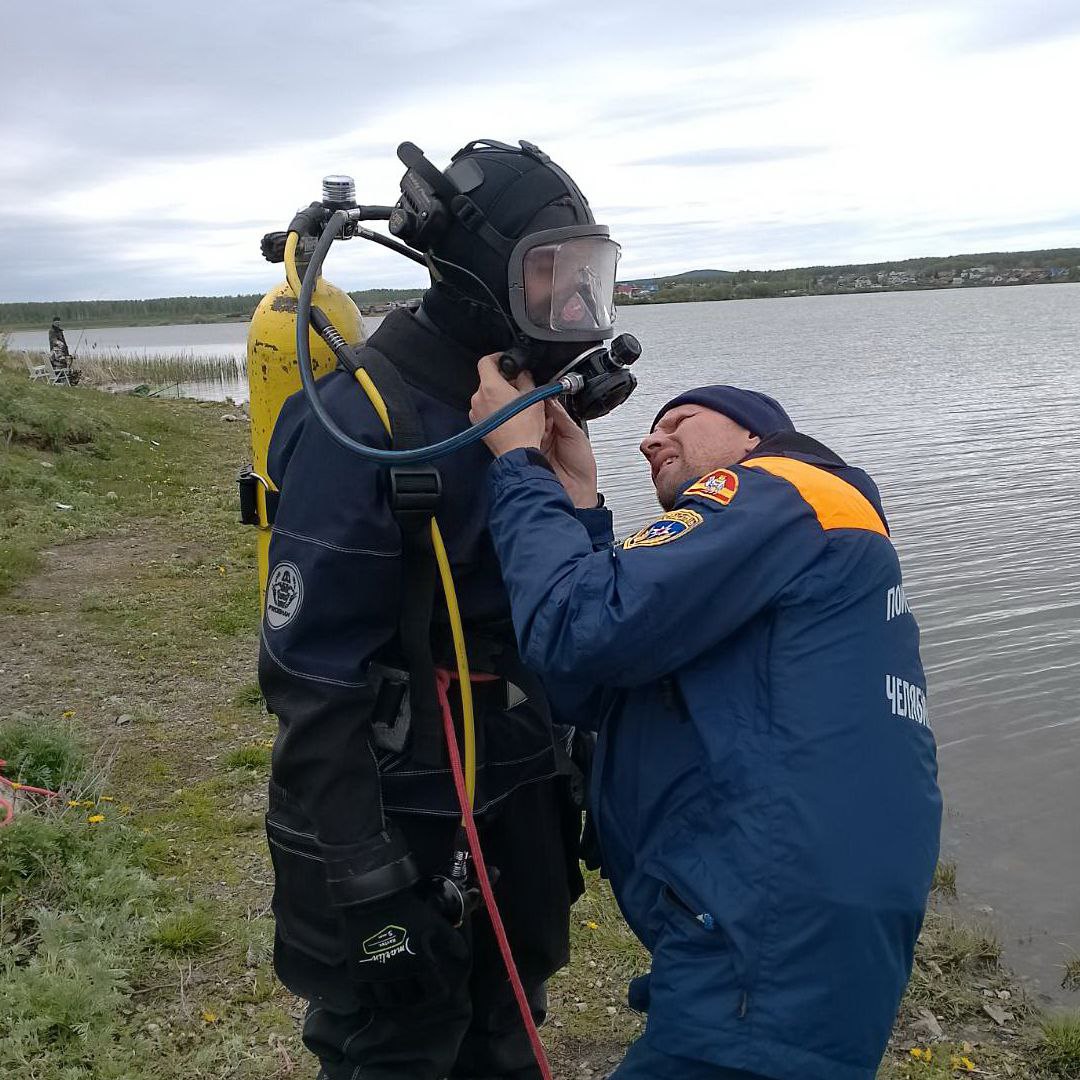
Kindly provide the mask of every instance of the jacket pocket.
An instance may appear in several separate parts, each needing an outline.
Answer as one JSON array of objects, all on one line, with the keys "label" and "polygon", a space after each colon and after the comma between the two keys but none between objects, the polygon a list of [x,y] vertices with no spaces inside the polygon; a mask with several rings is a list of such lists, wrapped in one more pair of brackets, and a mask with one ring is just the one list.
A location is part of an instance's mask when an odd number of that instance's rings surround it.
[{"label": "jacket pocket", "polygon": [[689,964],[688,978],[699,977],[705,966],[700,962],[708,957],[712,974],[711,985],[701,988],[706,995],[727,992],[732,994],[732,1004],[739,1019],[746,1015],[749,1003],[749,983],[746,959],[731,936],[714,914],[685,898],[687,893],[664,882],[661,889],[660,904],[666,928],[661,934],[661,949]]},{"label": "jacket pocket", "polygon": [[303,831],[299,824],[284,808],[272,806],[266,817],[267,838],[275,875],[275,884],[272,903],[278,934],[286,944],[326,965],[335,966],[344,962],[341,922],[331,900],[326,880],[326,865],[313,835]]}]

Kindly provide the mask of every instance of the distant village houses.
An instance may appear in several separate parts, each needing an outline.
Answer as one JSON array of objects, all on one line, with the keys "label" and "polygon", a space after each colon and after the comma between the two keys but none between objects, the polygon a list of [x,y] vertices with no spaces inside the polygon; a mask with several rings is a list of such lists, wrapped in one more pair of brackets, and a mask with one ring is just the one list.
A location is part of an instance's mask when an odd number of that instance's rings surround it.
[{"label": "distant village houses", "polygon": [[615,286],[614,294],[616,298],[635,300],[645,299],[659,291],[659,285],[652,283],[641,285],[631,283],[629,284],[619,284]]}]

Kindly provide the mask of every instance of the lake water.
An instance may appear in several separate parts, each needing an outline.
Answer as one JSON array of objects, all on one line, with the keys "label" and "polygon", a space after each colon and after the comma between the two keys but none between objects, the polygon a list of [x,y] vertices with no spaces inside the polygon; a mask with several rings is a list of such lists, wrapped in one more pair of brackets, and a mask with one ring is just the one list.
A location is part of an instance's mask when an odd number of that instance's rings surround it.
[{"label": "lake water", "polygon": [[[1011,963],[1041,991],[1076,1002],[1059,988],[1063,961],[1080,946],[1080,536],[1075,477],[1080,451],[1080,284],[623,308],[618,326],[641,337],[640,390],[618,412],[592,425],[603,487],[623,535],[654,513],[649,473],[635,446],[659,405],[687,386],[720,381],[758,388],[777,395],[802,429],[871,473],[880,485],[905,573],[908,596],[921,625],[946,811],[944,857],[957,860],[962,898],[970,906],[992,908]],[[144,353],[243,354],[245,324],[87,330],[84,346]],[[44,348],[43,333],[12,336],[15,348]],[[206,396],[245,398],[246,388],[205,387]]]}]

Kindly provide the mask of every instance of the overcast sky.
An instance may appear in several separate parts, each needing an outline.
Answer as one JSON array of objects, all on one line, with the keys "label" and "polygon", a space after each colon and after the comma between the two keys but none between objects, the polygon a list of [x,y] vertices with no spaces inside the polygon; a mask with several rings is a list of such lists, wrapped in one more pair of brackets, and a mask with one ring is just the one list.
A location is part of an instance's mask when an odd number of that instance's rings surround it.
[{"label": "overcast sky", "polygon": [[[534,140],[573,175],[623,248],[622,279],[699,268],[772,268],[980,251],[1080,245],[1080,161],[1075,104],[1080,66],[1080,0],[621,0],[469,0],[456,4],[426,0],[229,0],[150,3],[144,0],[5,0],[3,18],[3,100],[0,122],[0,300],[136,297],[263,291],[281,276],[258,256],[259,237],[317,196],[325,172],[352,173],[362,202],[392,202],[403,170],[393,151],[401,140],[416,141],[439,165],[472,137]],[[347,289],[420,284],[423,271],[391,254],[357,242],[334,247],[327,276]]]}]

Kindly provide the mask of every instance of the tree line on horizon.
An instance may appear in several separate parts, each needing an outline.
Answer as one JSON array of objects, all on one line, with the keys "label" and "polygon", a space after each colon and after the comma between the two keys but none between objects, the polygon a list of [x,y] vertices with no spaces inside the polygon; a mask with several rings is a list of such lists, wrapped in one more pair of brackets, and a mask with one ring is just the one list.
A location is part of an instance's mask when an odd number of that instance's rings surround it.
[{"label": "tree line on horizon", "polygon": [[[995,252],[828,266],[824,265],[768,271],[697,270],[675,275],[636,279],[625,283],[650,289],[643,295],[619,300],[631,304],[762,298],[789,295],[817,295],[844,292],[863,292],[875,287],[902,290],[951,287],[957,278],[979,268],[993,266],[1007,272],[1013,270],[1032,272],[1044,269],[1056,272],[1052,280],[1080,282],[1080,247],[1017,252]],[[965,284],[999,284],[985,276],[965,280]],[[875,279],[894,277],[885,284]]]},{"label": "tree line on horizon", "polygon": [[[670,276],[632,279],[625,284],[654,286],[657,290],[641,300],[619,300],[623,303],[765,297],[797,293],[860,291],[837,283],[838,278],[868,278],[891,273],[910,274],[923,287],[946,286],[959,274],[989,264],[1028,270],[1047,266],[1062,269],[1061,280],[1080,281],[1080,247],[1033,251],[984,253],[766,271],[697,270]],[[162,298],[0,303],[0,329],[45,328],[56,315],[64,325],[89,326],[216,322],[250,318],[263,294],[252,293],[221,296],[187,296]],[[368,308],[417,296],[421,290],[376,288],[349,292],[359,307]]]},{"label": "tree line on horizon", "polygon": [[[130,299],[0,303],[0,329],[47,327],[54,317],[59,317],[63,325],[125,325],[216,322],[249,319],[264,294],[253,293],[224,296],[189,296],[146,299]],[[417,296],[420,290],[415,289],[367,289],[348,293],[361,308]]]}]

